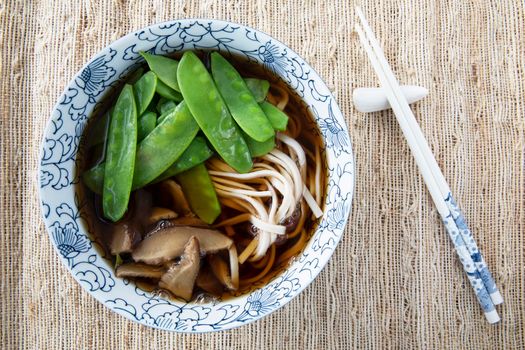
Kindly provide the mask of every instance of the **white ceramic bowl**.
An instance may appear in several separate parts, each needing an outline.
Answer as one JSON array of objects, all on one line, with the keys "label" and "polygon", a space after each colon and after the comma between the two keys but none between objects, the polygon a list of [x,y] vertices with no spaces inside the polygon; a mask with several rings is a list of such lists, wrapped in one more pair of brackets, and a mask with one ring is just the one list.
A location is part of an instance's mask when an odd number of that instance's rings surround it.
[{"label": "white ceramic bowl", "polygon": [[[205,332],[233,328],[258,319],[273,312],[288,302],[310,284],[328,261],[341,237],[350,211],[354,185],[354,160],[350,141],[344,118],[329,90],[315,71],[291,49],[264,33],[238,24],[214,20],[177,20],[154,25],[130,34],[109,45],[96,55],[69,83],[54,109],[44,135],[40,159],[40,195],[44,220],[52,241],[60,258],[82,287],[110,309],[136,322],[165,330],[188,332]],[[258,286],[249,293],[220,302],[203,304],[183,303],[164,299],[141,290],[132,283],[116,277],[110,261],[102,257],[84,219],[84,206],[77,192],[77,160],[80,138],[89,117],[108,91],[141,62],[139,51],[150,51],[160,55],[195,49],[219,50],[224,53],[232,53],[261,64],[274,72],[296,92],[315,117],[318,129],[324,141],[328,166],[329,180],[324,212],[321,222],[304,251],[291,265],[265,285]]]}]

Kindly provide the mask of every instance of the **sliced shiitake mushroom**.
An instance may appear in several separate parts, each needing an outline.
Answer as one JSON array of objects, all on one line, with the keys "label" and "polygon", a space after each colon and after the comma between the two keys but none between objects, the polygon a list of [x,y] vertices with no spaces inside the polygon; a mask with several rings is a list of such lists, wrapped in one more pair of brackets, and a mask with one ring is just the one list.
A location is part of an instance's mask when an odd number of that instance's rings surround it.
[{"label": "sliced shiitake mushroom", "polygon": [[179,217],[170,221],[173,225],[182,226],[206,227],[209,227],[209,225],[200,219],[200,218],[192,216],[182,216],[184,217]]},{"label": "sliced shiitake mushroom", "polygon": [[127,263],[118,266],[116,270],[116,277],[140,277],[147,278],[158,279],[162,277],[166,270],[164,267],[160,267],[148,265],[141,263]]},{"label": "sliced shiitake mushroom", "polygon": [[166,220],[175,219],[179,216],[178,215],[177,213],[169,209],[160,207],[154,207],[151,209],[151,213],[148,219],[148,224],[154,224],[160,221],[161,220]]},{"label": "sliced shiitake mushroom", "polygon": [[179,263],[171,266],[166,273],[163,274],[159,283],[159,287],[167,290],[176,296],[188,301],[192,298],[194,284],[200,268],[200,253],[199,242],[195,236],[192,236],[184,247],[184,252]]},{"label": "sliced shiitake mushroom", "polygon": [[216,278],[226,287],[231,290],[235,290],[236,288],[233,283],[229,269],[227,264],[220,256],[215,254],[208,257],[208,261],[212,271]]},{"label": "sliced shiitake mushroom", "polygon": [[200,271],[195,282],[197,286],[206,292],[211,294],[215,296],[221,296],[223,291],[223,287],[221,283],[207,266],[203,266]]},{"label": "sliced shiitake mushroom", "polygon": [[109,245],[111,254],[115,255],[123,253],[127,253],[131,252],[135,244],[141,239],[141,235],[138,229],[134,223],[128,222],[121,222],[114,224],[112,232]]},{"label": "sliced shiitake mushroom", "polygon": [[137,262],[143,262],[147,264],[158,265],[175,258],[179,256],[183,253],[185,244],[193,235],[197,238],[200,245],[200,249],[203,254],[216,252],[222,250],[229,249],[233,243],[231,239],[217,230],[185,226],[174,226],[159,229],[154,233],[147,237],[133,250],[132,255],[133,260]]}]

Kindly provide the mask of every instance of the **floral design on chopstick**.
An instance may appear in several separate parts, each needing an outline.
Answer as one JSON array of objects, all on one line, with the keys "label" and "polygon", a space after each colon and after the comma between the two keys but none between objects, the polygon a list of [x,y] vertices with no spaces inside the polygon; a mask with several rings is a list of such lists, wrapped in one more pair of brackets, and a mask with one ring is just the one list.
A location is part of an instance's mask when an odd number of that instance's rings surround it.
[{"label": "floral design on chopstick", "polygon": [[452,214],[450,214],[442,220],[448,234],[455,247],[456,252],[460,260],[467,275],[469,281],[474,290],[477,297],[484,312],[490,312],[494,310],[494,305],[477,269],[476,266],[469,263],[470,258],[470,254],[454,221]]},{"label": "floral design on chopstick", "polygon": [[483,283],[489,294],[492,294],[498,292],[495,282],[483,257],[480,252],[469,228],[465,220],[464,216],[451,193],[448,193],[445,201],[451,213],[451,216],[459,230],[459,234],[458,236],[466,247],[474,263],[478,273]]}]

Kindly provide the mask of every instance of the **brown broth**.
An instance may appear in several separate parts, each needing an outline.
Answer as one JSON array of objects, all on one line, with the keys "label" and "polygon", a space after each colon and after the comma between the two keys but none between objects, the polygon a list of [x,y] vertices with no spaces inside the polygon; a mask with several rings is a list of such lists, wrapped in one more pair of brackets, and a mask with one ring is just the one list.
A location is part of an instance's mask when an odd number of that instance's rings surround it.
[{"label": "brown broth", "polygon": [[[322,174],[321,178],[322,198],[325,198],[327,181],[326,162],[323,143],[319,131],[311,114],[303,101],[281,80],[263,66],[238,57],[228,57],[228,59],[244,77],[254,77],[268,80],[271,84],[271,92],[275,90],[276,86],[287,91],[289,95],[289,101],[284,111],[289,115],[293,114],[301,116],[302,131],[297,140],[303,147],[307,148],[313,152],[312,140],[320,146],[322,164],[321,168]],[[84,218],[89,231],[99,243],[105,257],[115,263],[115,257],[110,254],[107,241],[112,229],[113,224],[103,219],[101,213],[101,197],[91,192],[80,180],[76,190],[85,204]],[[95,121],[103,116],[116,99],[118,93],[123,83],[118,88],[109,93],[90,121],[83,134],[80,145],[78,174],[81,174],[99,161],[102,156],[101,150],[91,146],[89,141],[92,137]],[[308,236],[299,253],[283,262],[273,265],[270,271],[260,280],[253,285],[249,285],[234,292],[223,292],[222,299],[247,293],[252,289],[268,283],[281,272],[303,251],[306,244],[317,226],[318,222],[307,218],[305,224],[305,228]],[[242,252],[244,245],[253,237],[246,231],[246,225],[241,224],[234,227],[236,234],[232,237],[238,247],[238,253]],[[161,194],[156,185],[149,185],[144,188],[142,195],[149,193],[153,194],[153,206],[170,206]],[[134,198],[135,191],[131,196],[128,212],[123,220],[142,219],[146,212],[137,207],[137,202]],[[255,275],[260,271],[247,262],[239,267],[240,281]],[[300,235],[276,246],[276,259],[296,242]],[[151,287],[147,280],[141,279],[136,281],[138,286],[147,286]],[[223,209],[222,217],[233,214],[231,209]],[[199,56],[206,61],[206,53],[200,51]],[[201,293],[196,289],[193,296],[195,300]],[[129,256],[123,255],[124,261],[130,260]],[[180,54],[174,57],[179,58]]]}]

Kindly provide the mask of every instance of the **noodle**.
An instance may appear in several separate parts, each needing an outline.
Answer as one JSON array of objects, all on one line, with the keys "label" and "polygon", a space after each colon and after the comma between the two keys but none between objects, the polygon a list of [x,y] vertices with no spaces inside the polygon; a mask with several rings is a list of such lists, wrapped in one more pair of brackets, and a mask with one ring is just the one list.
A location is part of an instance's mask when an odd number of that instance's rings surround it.
[{"label": "noodle", "polygon": [[240,256],[239,254],[238,260],[240,264],[243,264],[253,252],[257,246],[258,245],[258,241],[257,238],[254,238],[241,254]]},{"label": "noodle", "polygon": [[236,290],[239,286],[239,265],[237,251],[235,245],[232,245],[229,251],[230,268],[232,283]]},{"label": "noodle", "polygon": [[282,111],[283,111],[288,103],[289,99],[289,95],[287,91],[283,88],[277,85],[273,85],[275,86],[272,86],[272,90],[277,90],[279,94],[281,97],[281,99],[277,102],[276,107]]},{"label": "noodle", "polygon": [[269,258],[270,258],[270,254],[266,254],[261,260],[250,262],[251,266],[252,266],[257,269],[261,269],[268,264]]},{"label": "noodle", "polygon": [[280,255],[276,262],[278,264],[284,261],[285,261],[298,253],[302,248],[306,239],[306,233],[304,229],[303,229],[299,231],[301,232],[301,234],[298,239],[293,246],[289,248],[284,252]]},{"label": "noodle", "polygon": [[320,156],[319,147],[315,146],[315,163],[316,167],[315,172],[315,198],[318,205],[320,206],[322,205],[321,200],[321,183],[320,185],[321,179],[321,161]]},{"label": "noodle", "polygon": [[240,204],[239,203],[228,198],[224,198],[221,200],[221,204],[225,206],[236,210],[242,212],[246,210],[248,210],[249,212],[249,207],[248,209],[244,207]]},{"label": "noodle", "polygon": [[276,250],[275,245],[272,245],[270,249],[270,256],[268,264],[265,267],[260,273],[255,276],[250,278],[244,279],[241,282],[241,286],[251,285],[252,284],[258,281],[264,277],[269,271],[272,267],[274,263]]},{"label": "noodle", "polygon": [[227,226],[239,224],[239,223],[249,221],[251,214],[247,213],[245,213],[225,220],[213,226],[218,227]]},{"label": "noodle", "polygon": [[[313,177],[309,177],[309,189],[313,196],[314,195],[315,197],[316,193],[315,178]],[[311,168],[310,169],[311,171]]]},{"label": "noodle", "polygon": [[288,234],[288,239],[294,238],[296,235],[300,233],[303,227],[307,216],[304,212],[306,210],[306,206],[302,203],[301,204],[301,211],[305,214],[301,215],[301,216],[297,225],[297,226],[292,233]]}]

